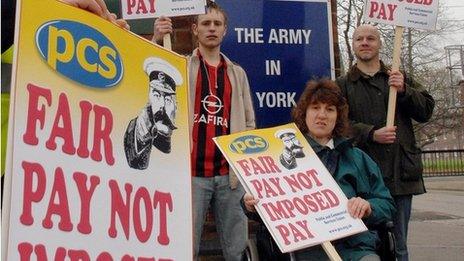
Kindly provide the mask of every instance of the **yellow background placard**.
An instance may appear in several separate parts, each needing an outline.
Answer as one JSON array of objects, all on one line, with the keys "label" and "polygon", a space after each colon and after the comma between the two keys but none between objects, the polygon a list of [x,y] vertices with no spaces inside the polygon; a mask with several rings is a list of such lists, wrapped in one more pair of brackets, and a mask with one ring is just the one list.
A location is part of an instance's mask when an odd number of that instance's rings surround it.
[{"label": "yellow background placard", "polygon": [[[188,95],[187,62],[186,58],[161,48],[89,12],[75,8],[54,0],[18,0],[12,95],[10,114],[10,126],[3,212],[2,246],[4,260],[19,260],[24,257],[42,259],[44,252],[50,260],[62,255],[69,256],[75,250],[79,250],[76,255],[92,259],[112,257],[116,261],[124,257],[184,260],[192,260],[192,248],[190,153],[187,99]],[[142,66],[148,57],[157,57],[172,65],[179,71],[183,81],[175,90],[177,106],[175,125],[171,138],[171,150],[168,154],[152,148],[147,169],[140,170],[129,167],[125,154],[124,139],[129,123],[139,115],[149,101],[149,77]],[[111,84],[103,83],[113,76],[117,76]]]}]

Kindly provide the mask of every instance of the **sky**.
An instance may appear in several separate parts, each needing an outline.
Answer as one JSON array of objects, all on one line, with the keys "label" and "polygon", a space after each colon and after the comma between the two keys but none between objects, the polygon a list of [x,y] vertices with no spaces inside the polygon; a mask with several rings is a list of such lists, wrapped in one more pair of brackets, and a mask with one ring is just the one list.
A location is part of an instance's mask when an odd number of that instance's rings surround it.
[{"label": "sky", "polygon": [[[446,17],[441,18],[446,19],[463,21],[464,23],[464,0],[439,0],[439,4],[447,8],[446,15],[447,13]],[[464,25],[458,32],[447,35],[444,40],[445,44],[452,45],[464,45]]]},{"label": "sky", "polygon": [[[444,19],[457,20],[463,22],[463,27],[459,28],[457,32],[453,32],[445,35],[442,40],[443,47],[453,45],[464,45],[464,0],[440,0],[439,4],[446,8],[446,16],[441,18]],[[445,60],[447,66],[451,66],[453,68],[453,72],[456,73],[451,82],[457,83],[459,80],[464,78],[464,72],[459,69],[464,61],[461,60],[463,56],[458,52],[463,49],[456,48],[451,50],[450,51],[450,59]]]}]

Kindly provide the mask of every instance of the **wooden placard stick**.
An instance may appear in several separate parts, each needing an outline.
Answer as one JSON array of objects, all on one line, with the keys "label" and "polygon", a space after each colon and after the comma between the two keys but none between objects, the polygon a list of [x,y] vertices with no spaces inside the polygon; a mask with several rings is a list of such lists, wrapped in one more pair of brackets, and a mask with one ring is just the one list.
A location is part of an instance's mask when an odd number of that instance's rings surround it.
[{"label": "wooden placard stick", "polygon": [[165,34],[163,38],[163,47],[169,50],[172,50],[171,41],[170,34]]},{"label": "wooden placard stick", "polygon": [[[401,50],[402,37],[404,29],[404,27],[402,26],[396,26],[395,30],[394,43],[393,58],[391,71],[395,71],[399,70]],[[390,87],[389,90],[389,96],[388,105],[387,118],[386,127],[390,127],[394,126],[395,112],[396,108],[397,90],[395,87]]]},{"label": "wooden placard stick", "polygon": [[330,241],[326,241],[322,243],[322,246],[324,250],[327,254],[330,260],[333,261],[342,261],[342,260],[338,253],[331,243]]}]

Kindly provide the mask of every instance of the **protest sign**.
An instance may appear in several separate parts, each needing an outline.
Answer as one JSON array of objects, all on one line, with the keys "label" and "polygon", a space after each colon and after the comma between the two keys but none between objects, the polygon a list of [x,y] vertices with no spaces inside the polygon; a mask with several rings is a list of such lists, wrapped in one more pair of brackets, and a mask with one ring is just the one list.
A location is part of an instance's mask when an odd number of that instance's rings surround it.
[{"label": "protest sign", "polygon": [[407,27],[419,29],[434,30],[436,25],[438,10],[438,0],[367,0],[364,9],[364,18],[366,21]]},{"label": "protest sign", "polygon": [[204,14],[205,10],[206,0],[165,0],[161,1],[149,0],[120,0],[121,7],[122,17],[127,20],[147,18],[155,18],[163,15],[169,17],[189,15]]},{"label": "protest sign", "polygon": [[[287,124],[272,128],[248,131],[215,138],[216,143],[239,178],[246,191],[254,196],[259,202],[256,207],[259,214],[282,252],[289,252],[341,238],[367,230],[361,219],[352,219],[347,210],[347,198],[310,146],[295,124]],[[290,144],[299,144],[301,148],[297,151],[293,160],[287,160],[285,156],[285,147]]]},{"label": "protest sign", "polygon": [[[123,18],[127,20],[150,18],[156,18],[162,16],[173,17],[177,16],[196,15],[205,13],[206,0],[166,0],[162,1],[148,0],[121,0],[121,10]],[[163,46],[170,51],[172,49],[170,35],[166,34],[163,38]]]},{"label": "protest sign", "polygon": [[302,0],[298,1],[290,0],[273,1],[263,0],[216,0],[227,12],[229,17],[227,33],[221,46],[221,51],[232,56],[233,60],[242,66],[247,73],[251,89],[256,115],[256,123],[259,128],[271,127],[290,122],[291,110],[295,105],[307,81],[311,79],[329,78],[335,79],[331,13],[330,1],[324,0]]},{"label": "protest sign", "polygon": [[[402,38],[404,27],[420,29],[434,30],[436,25],[438,10],[438,0],[366,0],[363,15],[364,20],[372,22],[376,22],[385,24],[396,25],[395,30],[394,45],[392,61],[392,70],[395,71],[399,70]],[[387,114],[386,126],[390,127],[394,126],[394,122],[396,106],[397,92],[396,88],[391,87],[389,91],[389,96]]]},{"label": "protest sign", "polygon": [[18,2],[9,131],[7,163],[3,212],[2,246],[3,260],[192,260],[192,242],[190,156],[188,117],[187,58],[165,50],[91,13],[54,0],[22,0]]}]

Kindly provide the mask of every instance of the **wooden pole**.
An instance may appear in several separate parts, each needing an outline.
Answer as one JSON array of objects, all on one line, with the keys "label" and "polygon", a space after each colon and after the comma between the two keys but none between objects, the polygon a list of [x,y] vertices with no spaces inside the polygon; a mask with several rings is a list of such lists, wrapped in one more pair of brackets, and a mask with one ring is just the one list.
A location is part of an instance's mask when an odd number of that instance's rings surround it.
[{"label": "wooden pole", "polygon": [[170,34],[165,34],[163,38],[163,44],[164,48],[169,49],[167,50],[172,50],[171,41]]},{"label": "wooden pole", "polygon": [[[395,31],[394,43],[393,58],[391,71],[395,71],[399,70],[401,50],[402,37],[404,29],[404,27],[402,26],[396,26]],[[395,112],[396,108],[397,90],[396,88],[390,86],[389,91],[389,98],[388,105],[387,118],[386,127],[390,127],[394,126]]]},{"label": "wooden pole", "polygon": [[322,246],[324,250],[327,254],[330,260],[333,261],[342,261],[342,260],[338,253],[331,243],[330,241],[326,241],[322,243]]}]

